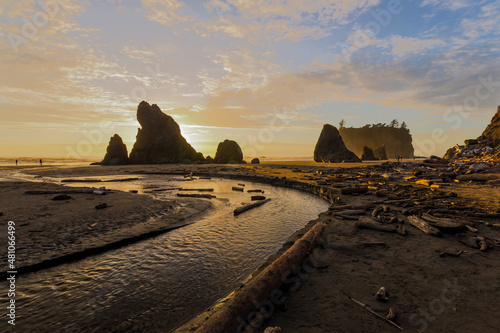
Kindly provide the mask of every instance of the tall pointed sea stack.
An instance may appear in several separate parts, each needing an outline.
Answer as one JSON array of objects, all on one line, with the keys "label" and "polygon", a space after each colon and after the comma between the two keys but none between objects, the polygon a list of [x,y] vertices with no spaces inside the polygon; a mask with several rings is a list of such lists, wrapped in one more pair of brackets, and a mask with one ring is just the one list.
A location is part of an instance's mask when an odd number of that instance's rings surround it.
[{"label": "tall pointed sea stack", "polygon": [[156,104],[150,105],[143,100],[139,105],[137,111],[137,118],[142,128],[138,129],[135,143],[129,157],[130,163],[135,164],[151,164],[174,163],[189,163],[204,160],[202,153],[197,153],[181,134],[179,126],[173,118],[163,113]]},{"label": "tall pointed sea stack", "polygon": [[121,165],[128,164],[128,153],[127,148],[122,139],[118,134],[114,134],[110,139],[104,159],[99,163],[102,165]]},{"label": "tall pointed sea stack", "polygon": [[314,154],[314,160],[317,162],[328,162],[332,163],[351,162],[362,162],[354,153],[347,149],[337,128],[329,124],[325,124],[315,147]]}]

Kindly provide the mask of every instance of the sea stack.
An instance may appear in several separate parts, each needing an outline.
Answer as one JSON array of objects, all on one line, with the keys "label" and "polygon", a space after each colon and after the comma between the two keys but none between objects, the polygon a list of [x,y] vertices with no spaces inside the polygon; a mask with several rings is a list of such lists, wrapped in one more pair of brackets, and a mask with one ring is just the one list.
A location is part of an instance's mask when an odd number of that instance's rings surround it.
[{"label": "sea stack", "polygon": [[337,163],[346,162],[362,162],[354,153],[347,149],[337,128],[329,124],[325,124],[315,147],[314,154],[314,161],[319,162]]},{"label": "sea stack", "polygon": [[151,164],[174,163],[191,163],[204,160],[203,155],[195,150],[186,140],[182,135],[179,126],[173,118],[163,113],[156,104],[150,105],[143,100],[139,105],[137,111],[137,119],[141,126],[136,137],[136,141],[131,151],[129,161],[133,164]]},{"label": "sea stack", "polygon": [[380,146],[374,150],[374,155],[376,159],[381,160],[388,160],[386,150],[385,145],[382,145]]},{"label": "sea stack", "polygon": [[128,164],[128,153],[127,148],[122,139],[118,134],[114,134],[110,139],[106,152],[104,159],[99,163],[102,165],[121,165]]},{"label": "sea stack", "polygon": [[364,161],[372,161],[377,160],[375,157],[373,149],[367,146],[364,146],[363,151],[362,158],[360,158]]},{"label": "sea stack", "polygon": [[216,154],[214,160],[215,163],[232,163],[230,164],[239,163],[243,163],[243,154],[241,149],[237,142],[227,139],[219,143],[217,149]]}]

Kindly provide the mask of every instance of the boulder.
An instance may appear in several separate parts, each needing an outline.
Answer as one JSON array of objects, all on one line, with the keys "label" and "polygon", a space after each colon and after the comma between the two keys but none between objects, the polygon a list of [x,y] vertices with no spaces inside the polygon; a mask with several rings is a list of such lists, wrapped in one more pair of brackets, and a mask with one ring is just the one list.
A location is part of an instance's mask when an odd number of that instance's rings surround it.
[{"label": "boulder", "polygon": [[192,163],[204,160],[203,155],[195,150],[186,140],[182,135],[179,126],[173,118],[162,112],[156,104],[150,105],[143,100],[139,105],[137,111],[137,119],[141,126],[136,137],[136,141],[131,151],[129,161],[134,164],[151,164],[174,163]]},{"label": "boulder", "polygon": [[387,156],[386,149],[385,145],[382,145],[380,146],[374,150],[374,155],[376,159],[383,160],[388,160]]},{"label": "boulder", "polygon": [[229,163],[233,164],[238,163],[243,163],[243,154],[241,149],[239,145],[235,141],[227,139],[219,143],[217,149],[216,154],[214,160],[215,163]]},{"label": "boulder", "polygon": [[317,162],[339,163],[344,162],[362,162],[354,153],[347,149],[337,128],[329,124],[325,124],[315,147],[314,154],[314,160]]},{"label": "boulder", "polygon": [[129,163],[127,148],[122,139],[118,134],[114,134],[110,139],[106,152],[104,159],[99,163],[102,165],[124,165]]},{"label": "boulder", "polygon": [[260,164],[260,162],[259,158],[254,158],[251,160],[251,164]]},{"label": "boulder", "polygon": [[374,153],[373,149],[367,146],[364,146],[363,151],[362,158],[360,158],[364,161],[370,161],[377,160],[374,155]]},{"label": "boulder", "polygon": [[476,139],[468,139],[464,141],[464,142],[466,146],[476,145],[480,142]]}]

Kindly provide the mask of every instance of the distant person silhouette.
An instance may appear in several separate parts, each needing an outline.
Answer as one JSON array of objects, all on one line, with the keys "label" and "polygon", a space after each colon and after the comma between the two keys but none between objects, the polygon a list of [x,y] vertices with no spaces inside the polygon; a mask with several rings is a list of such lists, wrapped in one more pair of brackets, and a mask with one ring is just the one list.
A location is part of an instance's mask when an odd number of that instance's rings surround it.
[{"label": "distant person silhouette", "polygon": [[39,160],[40,166],[42,166],[42,159]]},{"label": "distant person silhouette", "polygon": [[15,163],[17,167],[18,164],[18,160],[16,158]]}]

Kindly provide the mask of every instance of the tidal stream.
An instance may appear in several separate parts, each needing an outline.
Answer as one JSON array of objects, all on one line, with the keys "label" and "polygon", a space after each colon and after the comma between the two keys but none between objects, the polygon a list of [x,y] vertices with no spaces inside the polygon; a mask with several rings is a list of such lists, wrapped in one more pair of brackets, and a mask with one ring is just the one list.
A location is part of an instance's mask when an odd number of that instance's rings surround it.
[{"label": "tidal stream", "polygon": [[[213,188],[217,199],[211,199],[214,205],[209,211],[195,218],[194,223],[187,226],[144,241],[75,262],[18,277],[16,284],[16,327],[25,332],[168,332],[201,312],[236,288],[272,254],[276,252],[290,235],[329,207],[327,202],[313,195],[293,190],[248,182],[221,179],[186,181],[164,176],[149,176],[133,182],[105,184],[109,188],[122,190],[137,189],[142,190],[147,187]],[[272,199],[269,203],[235,217],[232,211],[244,203],[250,203],[250,194],[247,189],[263,189],[266,197]],[[176,190],[154,193],[157,199],[171,199],[175,197]],[[245,183],[245,192],[232,191],[231,187],[240,183]],[[7,332],[6,317],[0,323],[0,331]],[[6,305],[6,295],[1,294],[1,304]],[[76,186],[97,186],[80,183]],[[2,291],[8,285],[2,282]]]}]

